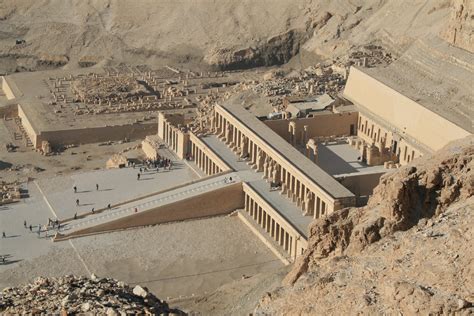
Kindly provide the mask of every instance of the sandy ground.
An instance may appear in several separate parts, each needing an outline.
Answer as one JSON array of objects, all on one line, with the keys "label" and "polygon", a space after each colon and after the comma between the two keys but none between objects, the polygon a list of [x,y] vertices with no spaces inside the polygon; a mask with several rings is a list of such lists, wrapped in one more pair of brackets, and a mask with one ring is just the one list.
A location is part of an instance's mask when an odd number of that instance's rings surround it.
[{"label": "sandy ground", "polygon": [[243,275],[250,276],[283,266],[281,262],[269,251],[237,217],[218,217],[206,219],[168,224],[76,239],[70,242],[50,243],[49,250],[46,254],[19,263],[15,269],[2,268],[0,275],[0,287],[9,286],[28,281],[39,275],[50,276],[57,276],[65,274],[75,274],[86,275],[90,272],[102,276],[113,277],[133,284],[137,283],[146,286],[161,298],[197,295],[211,291],[221,285],[231,281],[241,279]]}]

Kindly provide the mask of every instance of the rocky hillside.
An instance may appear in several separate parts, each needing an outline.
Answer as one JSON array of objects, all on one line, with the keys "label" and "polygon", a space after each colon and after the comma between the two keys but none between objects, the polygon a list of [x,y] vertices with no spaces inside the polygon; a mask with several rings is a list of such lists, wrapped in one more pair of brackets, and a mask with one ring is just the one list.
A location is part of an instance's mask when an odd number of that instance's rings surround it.
[{"label": "rocky hillside", "polygon": [[451,13],[448,24],[442,35],[446,41],[453,45],[467,50],[474,53],[474,2],[469,0],[451,0]]},{"label": "rocky hillside", "polygon": [[58,278],[47,278],[39,277],[35,279],[33,283],[21,287],[5,288],[0,294],[0,314],[5,315],[32,314],[55,314],[67,315],[80,314],[121,315],[146,315],[159,315],[163,314],[172,315],[182,315],[180,311],[169,309],[167,304],[161,301],[139,285],[132,288],[122,282],[107,278],[98,278],[94,274],[90,279],[84,277],[66,276]]},{"label": "rocky hillside", "polygon": [[5,72],[41,69],[53,67],[73,67],[122,63],[155,65],[183,63],[197,66],[208,65],[225,69],[250,67],[285,63],[295,56],[327,57],[346,53],[351,47],[379,41],[395,50],[402,49],[414,39],[440,33],[449,18],[449,0],[329,0],[235,1],[231,0],[177,1],[143,0],[139,1],[95,0],[68,1],[58,0],[6,0],[0,2],[0,72]]},{"label": "rocky hillside", "polygon": [[474,136],[451,144],[431,157],[426,157],[383,177],[366,207],[339,210],[327,217],[317,220],[312,224],[308,249],[285,279],[283,287],[264,296],[256,310],[256,314],[400,314],[474,314],[474,264],[474,255],[471,250],[474,246],[473,226],[474,222]]}]

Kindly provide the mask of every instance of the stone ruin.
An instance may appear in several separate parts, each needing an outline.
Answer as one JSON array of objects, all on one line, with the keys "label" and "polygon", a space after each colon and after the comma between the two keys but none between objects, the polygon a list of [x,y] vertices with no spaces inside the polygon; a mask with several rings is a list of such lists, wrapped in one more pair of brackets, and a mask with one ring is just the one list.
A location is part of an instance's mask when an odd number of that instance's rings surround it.
[{"label": "stone ruin", "polygon": [[121,168],[126,167],[128,160],[124,155],[120,154],[114,154],[112,157],[107,160],[106,164],[106,168],[108,169]]},{"label": "stone ruin", "polygon": [[[71,111],[76,115],[90,115],[103,114],[188,108],[196,106],[196,98],[214,92],[219,93],[219,88],[228,88],[237,82],[221,83],[214,83],[212,78],[225,78],[224,73],[214,73],[208,72],[207,75],[190,71],[184,72],[168,67],[167,71],[150,69],[137,66],[123,68],[105,68],[103,73],[95,73],[72,75],[56,78],[51,77],[44,82],[49,88],[52,98],[50,105],[54,107],[54,113],[62,113],[66,111]],[[204,84],[201,79],[207,79]]]},{"label": "stone ruin", "polygon": [[356,149],[360,152],[361,156],[361,160],[366,162],[370,166],[380,165],[384,165],[384,168],[389,169],[401,167],[400,166],[397,155],[391,151],[391,148],[386,147],[385,140],[383,137],[376,145],[375,141],[370,144],[363,140],[355,136],[348,139],[349,145]]},{"label": "stone ruin", "polygon": [[8,182],[1,181],[0,184],[0,205],[2,205],[16,202],[20,200],[21,196],[20,186],[19,182],[8,183]]}]

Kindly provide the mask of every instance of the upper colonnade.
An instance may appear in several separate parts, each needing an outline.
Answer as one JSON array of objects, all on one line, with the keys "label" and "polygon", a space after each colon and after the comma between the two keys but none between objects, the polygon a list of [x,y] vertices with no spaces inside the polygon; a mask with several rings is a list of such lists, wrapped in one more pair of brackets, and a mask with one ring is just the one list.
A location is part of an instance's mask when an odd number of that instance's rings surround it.
[{"label": "upper colonnade", "polygon": [[263,172],[263,176],[274,183],[281,185],[281,192],[289,197],[303,210],[305,215],[312,215],[316,218],[330,213],[335,210],[355,204],[355,196],[346,188],[284,140],[252,114],[240,106],[229,103],[215,105],[211,123],[213,131],[225,141],[227,145],[239,154],[241,158],[246,159],[257,172]]}]

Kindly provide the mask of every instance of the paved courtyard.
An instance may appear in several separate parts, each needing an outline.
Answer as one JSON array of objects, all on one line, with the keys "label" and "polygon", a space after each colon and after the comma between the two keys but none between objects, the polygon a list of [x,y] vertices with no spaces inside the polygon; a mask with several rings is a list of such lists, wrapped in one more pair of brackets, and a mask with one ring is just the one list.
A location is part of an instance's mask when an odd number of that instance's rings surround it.
[{"label": "paved courtyard", "polygon": [[318,143],[318,165],[328,173],[334,176],[337,175],[366,172],[375,172],[384,170],[384,166],[369,166],[358,159],[361,155],[358,151],[346,143],[338,143],[334,142],[326,145],[322,143]]},{"label": "paved courtyard", "polygon": [[[97,171],[81,173],[65,176],[58,176],[53,178],[30,182],[26,185],[29,192],[30,197],[14,204],[5,205],[0,207],[0,231],[5,233],[7,237],[0,239],[0,255],[8,255],[8,264],[0,266],[0,271],[26,259],[30,259],[43,254],[51,249],[51,243],[43,231],[39,238],[37,232],[39,227],[47,224],[49,218],[53,219],[57,218],[61,220],[67,218],[73,217],[75,213],[88,212],[93,208],[104,208],[108,203],[115,204],[152,193],[157,192],[197,179],[197,174],[184,163],[175,160],[173,170],[156,172],[144,172],[138,182],[137,178],[138,168],[129,168]],[[75,205],[76,198],[80,200],[80,206]],[[76,185],[79,193],[74,193],[73,189]],[[64,247],[58,243],[53,247]],[[24,227],[24,221],[27,221],[27,228]],[[99,183],[99,190],[94,186]],[[28,229],[32,224],[32,232]]]},{"label": "paved courtyard", "polygon": [[[0,264],[0,288],[30,281],[38,275],[57,276],[66,274],[89,275],[93,273],[103,276],[110,276],[131,283],[139,283],[147,286],[161,297],[176,297],[202,294],[228,282],[281,266],[281,261],[236,217],[220,217],[167,224],[87,237],[54,243],[42,232],[40,238],[37,233],[38,226],[46,223],[48,218],[69,218],[76,212],[88,212],[92,207],[99,208],[109,203],[114,204],[164,190],[199,178],[189,162],[175,161],[172,171],[144,172],[140,181],[136,179],[137,169],[130,168],[79,173],[69,176],[63,176],[28,183],[29,197],[18,203],[0,207],[0,231],[5,232],[7,237],[0,239],[0,255],[6,255],[6,264]],[[225,184],[219,177],[180,189],[172,194],[165,194],[168,199],[178,198],[183,194],[195,194]],[[166,196],[158,195],[132,203],[144,204],[152,202],[160,202]],[[83,219],[88,220],[104,221],[103,213]],[[80,198],[80,207],[75,206],[75,198]],[[73,186],[78,187],[78,193],[74,193]],[[99,183],[99,191],[94,187]],[[129,204],[121,209],[129,209]],[[191,186],[193,191],[186,192]],[[23,224],[26,219],[27,229]],[[29,224],[33,227],[30,233]],[[110,212],[122,210],[118,208]],[[240,180],[235,176],[235,182]]]}]

